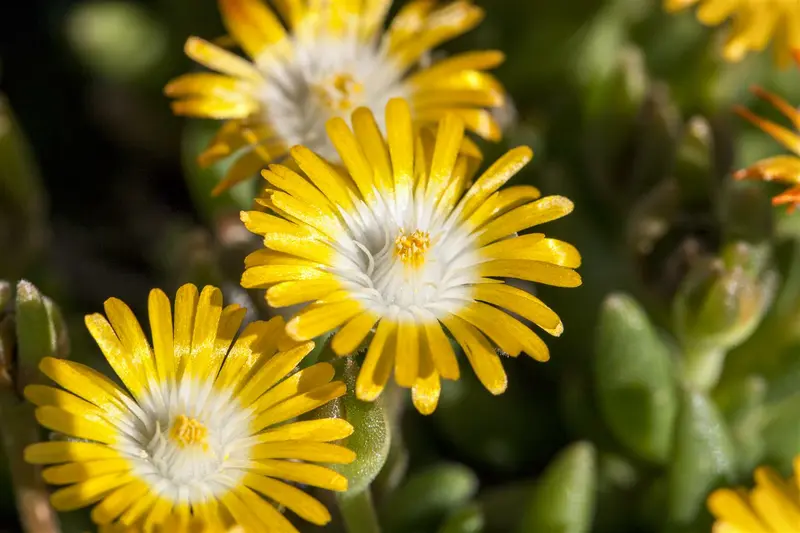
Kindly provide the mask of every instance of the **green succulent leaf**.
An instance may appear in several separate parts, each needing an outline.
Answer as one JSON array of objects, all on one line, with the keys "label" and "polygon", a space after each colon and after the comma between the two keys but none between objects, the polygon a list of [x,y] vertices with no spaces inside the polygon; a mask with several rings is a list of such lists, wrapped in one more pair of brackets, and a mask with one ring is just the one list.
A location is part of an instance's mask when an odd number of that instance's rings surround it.
[{"label": "green succulent leaf", "polygon": [[517,529],[517,533],[586,533],[590,532],[596,497],[597,478],[596,451],[590,443],[580,442],[572,445],[560,453],[546,469],[535,488],[527,506],[522,512],[522,519]]},{"label": "green succulent leaf", "polygon": [[673,369],[668,348],[659,337],[643,310],[633,298],[622,294],[615,294],[607,298],[601,309],[596,342],[595,373],[597,393],[601,412],[614,436],[624,445],[645,459],[662,463],[668,458],[678,401]]}]

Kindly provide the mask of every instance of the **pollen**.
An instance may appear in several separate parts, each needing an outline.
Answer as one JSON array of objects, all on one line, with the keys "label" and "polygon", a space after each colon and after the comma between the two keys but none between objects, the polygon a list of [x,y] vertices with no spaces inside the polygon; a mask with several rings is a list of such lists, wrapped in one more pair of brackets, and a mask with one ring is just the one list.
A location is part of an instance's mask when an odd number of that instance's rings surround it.
[{"label": "pollen", "polygon": [[364,87],[350,73],[338,73],[330,77],[315,88],[320,99],[328,109],[338,112],[345,112],[350,110],[355,107],[355,101],[360,94],[364,92]]},{"label": "pollen", "polygon": [[407,265],[415,267],[421,266],[424,262],[426,252],[430,246],[430,237],[429,233],[425,231],[417,230],[410,234],[406,234],[402,227],[399,234],[395,240],[395,256]]},{"label": "pollen", "polygon": [[205,450],[208,446],[207,440],[208,430],[204,425],[195,419],[180,414],[175,420],[170,433],[170,437],[177,443],[179,447],[183,448],[194,445],[202,445]]}]

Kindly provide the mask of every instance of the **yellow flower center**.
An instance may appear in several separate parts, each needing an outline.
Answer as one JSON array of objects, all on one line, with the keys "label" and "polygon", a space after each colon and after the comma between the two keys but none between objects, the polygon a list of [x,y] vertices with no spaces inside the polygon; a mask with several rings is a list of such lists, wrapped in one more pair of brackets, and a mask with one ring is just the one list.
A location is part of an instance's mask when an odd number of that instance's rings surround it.
[{"label": "yellow flower center", "polygon": [[328,109],[340,112],[345,112],[351,110],[354,106],[354,98],[363,92],[363,85],[357,81],[350,73],[339,73],[332,76],[314,89],[323,103]]},{"label": "yellow flower center", "polygon": [[395,256],[399,258],[404,263],[409,266],[418,267],[424,264],[425,254],[430,246],[430,237],[428,232],[417,230],[410,234],[406,234],[401,227],[400,232],[395,241]]},{"label": "yellow flower center", "polygon": [[175,420],[170,433],[170,437],[182,448],[197,444],[202,445],[205,450],[208,446],[207,440],[208,430],[204,425],[195,419],[180,414]]}]

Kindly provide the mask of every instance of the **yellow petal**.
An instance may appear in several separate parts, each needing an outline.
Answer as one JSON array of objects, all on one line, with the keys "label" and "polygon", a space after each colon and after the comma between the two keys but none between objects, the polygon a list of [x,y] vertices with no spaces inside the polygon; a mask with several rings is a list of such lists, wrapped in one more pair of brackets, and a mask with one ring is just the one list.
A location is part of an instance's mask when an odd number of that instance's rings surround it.
[{"label": "yellow petal", "polygon": [[246,53],[255,59],[270,45],[286,38],[286,33],[280,22],[271,10],[260,0],[220,0],[219,4],[223,20],[227,29]]},{"label": "yellow petal", "polygon": [[478,243],[482,246],[511,235],[528,228],[558,219],[572,212],[574,205],[569,199],[561,196],[548,196],[516,208],[488,223],[478,232]]},{"label": "yellow petal", "polygon": [[777,141],[795,154],[800,155],[800,135],[790,130],[771,121],[766,120],[754,114],[745,108],[738,106],[734,108],[735,112],[755,125],[773,137]]},{"label": "yellow petal", "polygon": [[484,109],[480,109],[465,107],[459,107],[446,106],[440,107],[420,109],[416,114],[416,119],[421,122],[430,122],[437,123],[449,114],[454,114],[461,118],[466,125],[466,129],[473,132],[483,138],[490,141],[496,142],[500,140],[502,136],[500,127],[491,112]]},{"label": "yellow petal", "polygon": [[466,224],[472,228],[479,228],[491,220],[504,214],[509,211],[526,204],[541,197],[540,191],[534,187],[526,185],[508,187],[494,193],[481,203],[468,218]]},{"label": "yellow petal", "polygon": [[537,261],[517,260],[493,260],[479,265],[479,272],[481,276],[488,277],[514,278],[561,287],[576,287],[581,285],[582,281],[580,275],[571,269]]},{"label": "yellow petal", "polygon": [[539,261],[569,268],[578,268],[581,264],[581,256],[577,249],[568,243],[555,239],[543,238],[543,234],[530,234],[499,241],[484,247],[480,249],[480,254],[484,257],[495,259],[509,259]]},{"label": "yellow petal", "polygon": [[442,321],[462,348],[478,378],[485,387],[494,395],[502,394],[507,389],[507,377],[499,358],[486,338],[475,328],[460,318],[451,315],[443,318]]},{"label": "yellow petal", "polygon": [[257,444],[251,448],[250,452],[252,459],[292,459],[310,461],[321,463],[347,464],[355,460],[356,454],[348,449],[339,445],[321,442],[289,441]]},{"label": "yellow petal", "polygon": [[289,399],[261,413],[252,423],[254,427],[267,427],[290,419],[304,414],[325,404],[332,400],[346,394],[346,386],[341,382],[333,382],[313,390]]},{"label": "yellow petal", "polygon": [[404,317],[399,320],[396,335],[395,362],[395,381],[402,387],[410,388],[416,383],[418,375],[420,350],[420,343],[418,327],[411,317]]},{"label": "yellow petal", "polygon": [[54,431],[60,432],[70,436],[99,442],[107,444],[114,444],[118,439],[117,430],[110,424],[100,419],[91,419],[70,413],[60,408],[49,406],[44,406],[36,409],[35,414],[37,421],[43,426]]},{"label": "yellow petal", "polygon": [[[307,368],[300,370],[267,391],[252,404],[253,414],[256,415],[289,398],[307,393],[328,383],[334,378],[334,368],[328,363],[318,363]],[[252,432],[261,431],[262,427],[253,427]]]},{"label": "yellow petal", "polygon": [[91,517],[94,522],[100,525],[104,525],[109,524],[117,518],[136,501],[144,496],[150,490],[148,485],[144,482],[139,480],[135,480],[118,488],[109,494],[97,505],[92,510]]},{"label": "yellow petal", "polygon": [[743,531],[750,533],[773,533],[766,528],[751,508],[745,499],[735,491],[728,489],[721,489],[713,492],[708,499],[708,507],[712,514],[719,519],[723,520],[732,524]]},{"label": "yellow petal", "polygon": [[106,318],[100,314],[95,314],[84,317],[87,328],[104,354],[111,367],[132,394],[137,397],[142,395],[146,384],[145,377],[142,372],[142,353],[134,354],[128,353]]},{"label": "yellow petal", "polygon": [[426,415],[432,414],[437,407],[441,390],[441,386],[438,372],[435,370],[430,352],[423,350],[421,354],[419,376],[412,389],[412,401],[415,407],[421,414]]},{"label": "yellow petal", "polygon": [[101,444],[88,442],[60,441],[58,442],[45,442],[33,444],[27,447],[24,452],[25,461],[32,464],[51,464],[75,461],[84,461],[108,459],[114,459],[120,457],[119,452],[112,448]]},{"label": "yellow petal", "polygon": [[347,490],[348,483],[346,478],[340,474],[328,468],[319,465],[277,460],[262,459],[249,463],[248,470],[269,476],[329,490],[340,491]]},{"label": "yellow petal", "polygon": [[338,205],[347,210],[353,209],[353,204],[348,194],[348,190],[351,190],[345,179],[341,176],[327,163],[307,148],[303,146],[295,146],[290,151],[291,156],[298,165],[325,196]]},{"label": "yellow petal", "polygon": [[331,341],[331,347],[335,353],[342,356],[351,354],[357,349],[381,317],[369,311],[365,311],[349,320],[333,337]]},{"label": "yellow petal", "polygon": [[262,176],[272,185],[283,190],[302,201],[313,204],[330,212],[331,203],[326,196],[310,182],[286,166],[273,164],[269,166],[269,170],[262,170]]},{"label": "yellow petal", "polygon": [[300,313],[287,323],[286,330],[291,337],[299,341],[309,340],[334,329],[362,311],[362,304],[358,301],[350,298],[343,301],[326,305],[322,305]]},{"label": "yellow petal", "polygon": [[472,287],[474,298],[509,310],[536,324],[552,335],[560,335],[563,331],[563,325],[558,315],[554,312],[539,299],[527,292],[506,284],[479,284]]},{"label": "yellow petal", "polygon": [[174,379],[176,369],[174,353],[172,315],[170,301],[164,292],[159,289],[155,289],[150,292],[148,303],[148,311],[150,322],[150,328],[152,337],[156,371],[160,380]]},{"label": "yellow petal", "polygon": [[394,98],[387,104],[386,111],[387,138],[394,177],[394,189],[398,206],[406,206],[411,195],[414,173],[414,138],[410,108],[405,100]]},{"label": "yellow petal", "polygon": [[427,351],[431,356],[435,367],[442,378],[452,380],[458,380],[460,376],[460,371],[456,357],[450,342],[438,321],[431,315],[424,323],[426,337],[424,342],[427,346]]},{"label": "yellow petal", "polygon": [[113,459],[99,460],[83,462],[75,462],[47,468],[42,471],[42,476],[49,484],[68,484],[82,482],[86,480],[104,475],[130,471],[132,468],[130,461],[124,458],[117,458]]},{"label": "yellow petal", "polygon": [[412,85],[420,85],[429,82],[434,84],[437,80],[459,72],[465,70],[486,70],[494,68],[500,65],[505,59],[503,52],[495,50],[490,51],[475,51],[458,54],[452,56],[441,60],[435,63],[430,67],[426,69],[422,69],[409,77],[408,82]]},{"label": "yellow petal", "polygon": [[305,520],[320,526],[327,524],[331,520],[331,516],[327,509],[319,501],[300,490],[288,484],[256,474],[248,473],[242,478],[242,483],[292,511]]},{"label": "yellow petal", "polygon": [[257,83],[263,83],[263,77],[253,64],[246,60],[236,55],[206,41],[196,37],[190,37],[186,42],[184,49],[186,54],[192,59],[210,69],[218,71],[228,75],[245,79]]},{"label": "yellow petal", "polygon": [[474,302],[458,311],[458,315],[482,331],[502,349],[511,355],[515,355],[519,353],[507,352],[506,347],[523,351],[538,361],[544,362],[549,360],[549,350],[546,344],[530,329],[515,318],[492,306],[479,302]]},{"label": "yellow petal", "polygon": [[386,143],[371,111],[367,108],[360,107],[353,113],[352,118],[353,130],[373,170],[374,183],[380,191],[393,191],[393,178],[390,158]]},{"label": "yellow petal", "polygon": [[173,114],[198,118],[207,118],[220,120],[245,118],[254,113],[259,109],[259,105],[257,101],[249,97],[243,97],[236,100],[224,99],[216,97],[196,97],[174,101],[170,104]]},{"label": "yellow petal", "polygon": [[322,279],[320,280],[296,281],[283,282],[272,286],[267,290],[266,297],[270,306],[278,308],[294,305],[323,298],[328,295],[338,290],[341,286],[338,280],[332,279]]},{"label": "yellow petal", "polygon": [[388,319],[384,319],[379,322],[356,381],[356,396],[363,401],[374,401],[382,392],[391,374],[394,362],[395,340],[396,323]]},{"label": "yellow petal", "polygon": [[329,138],[339,154],[351,177],[361,193],[362,198],[370,202],[373,196],[373,172],[372,167],[362,147],[354,134],[342,118],[337,117],[328,121],[326,127]]},{"label": "yellow petal", "polygon": [[279,352],[267,360],[247,382],[239,393],[239,399],[243,406],[248,407],[278,382],[287,376],[314,347],[314,342],[306,342],[284,352]]},{"label": "yellow petal", "polygon": [[352,435],[354,428],[350,423],[343,419],[329,418],[289,423],[266,431],[256,436],[257,440],[262,443],[284,441],[295,441],[300,440],[305,441],[330,442],[343,439]]},{"label": "yellow petal", "polygon": [[61,489],[52,494],[50,500],[54,508],[59,511],[69,511],[81,508],[89,505],[98,501],[111,491],[120,486],[128,484],[135,480],[134,475],[123,473],[116,473],[93,478],[84,482]]},{"label": "yellow petal", "polygon": [[[279,336],[283,331],[285,326],[284,320],[279,315],[267,321],[256,321],[248,324],[239,336],[225,359],[214,386],[220,389],[230,388],[236,390],[238,386],[250,373],[255,364],[274,354],[277,347]],[[254,354],[260,357],[253,357]]]},{"label": "yellow petal", "polygon": [[279,282],[312,280],[335,279],[332,274],[311,266],[283,265],[272,265],[266,266],[253,267],[244,271],[241,281],[241,285],[246,288],[267,288],[271,285]]},{"label": "yellow petal", "polygon": [[431,166],[426,189],[426,196],[437,202],[444,191],[450,184],[456,160],[459,153],[462,139],[464,135],[464,122],[455,115],[450,114],[445,116],[438,128]]}]

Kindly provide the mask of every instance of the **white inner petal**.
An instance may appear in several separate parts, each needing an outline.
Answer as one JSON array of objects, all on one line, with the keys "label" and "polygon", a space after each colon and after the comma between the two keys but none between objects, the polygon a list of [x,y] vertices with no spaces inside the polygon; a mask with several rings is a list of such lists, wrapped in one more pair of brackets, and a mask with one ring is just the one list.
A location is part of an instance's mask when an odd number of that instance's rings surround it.
[{"label": "white inner petal", "polygon": [[[411,199],[404,205],[393,197],[382,198],[376,190],[377,202],[369,207],[360,201],[357,213],[344,213],[348,234],[340,238],[335,244],[340,253],[334,270],[342,279],[346,288],[369,308],[382,316],[412,319],[448,314],[472,300],[470,286],[480,281],[477,266],[481,261],[474,238],[463,225],[448,223],[420,193]],[[427,232],[430,244],[419,265],[411,265],[403,261],[395,252],[396,238],[402,233],[407,235],[415,231]]]},{"label": "white inner petal", "polygon": [[[121,435],[117,447],[133,465],[133,473],[148,484],[160,496],[175,502],[199,502],[220,494],[237,484],[243,474],[239,467],[249,459],[249,446],[246,440],[250,435],[248,422],[251,411],[242,408],[238,401],[213,389],[211,382],[186,379],[178,386],[166,384],[151,384],[151,393],[140,402],[140,409],[130,420],[130,429]],[[173,432],[176,425],[187,420],[204,431],[204,439],[193,442],[189,439],[179,440]]]},{"label": "white inner petal", "polygon": [[[259,96],[265,109],[265,119],[287,146],[302,144],[326,158],[337,162],[338,156],[327,136],[324,124],[331,118],[339,116],[348,121],[353,110],[361,106],[371,108],[380,127],[384,131],[384,109],[389,100],[395,97],[408,97],[408,91],[402,80],[403,73],[379,46],[359,40],[354,34],[347,36],[297,36],[272,48],[255,62],[266,78]],[[276,50],[290,50],[284,54]]]}]

